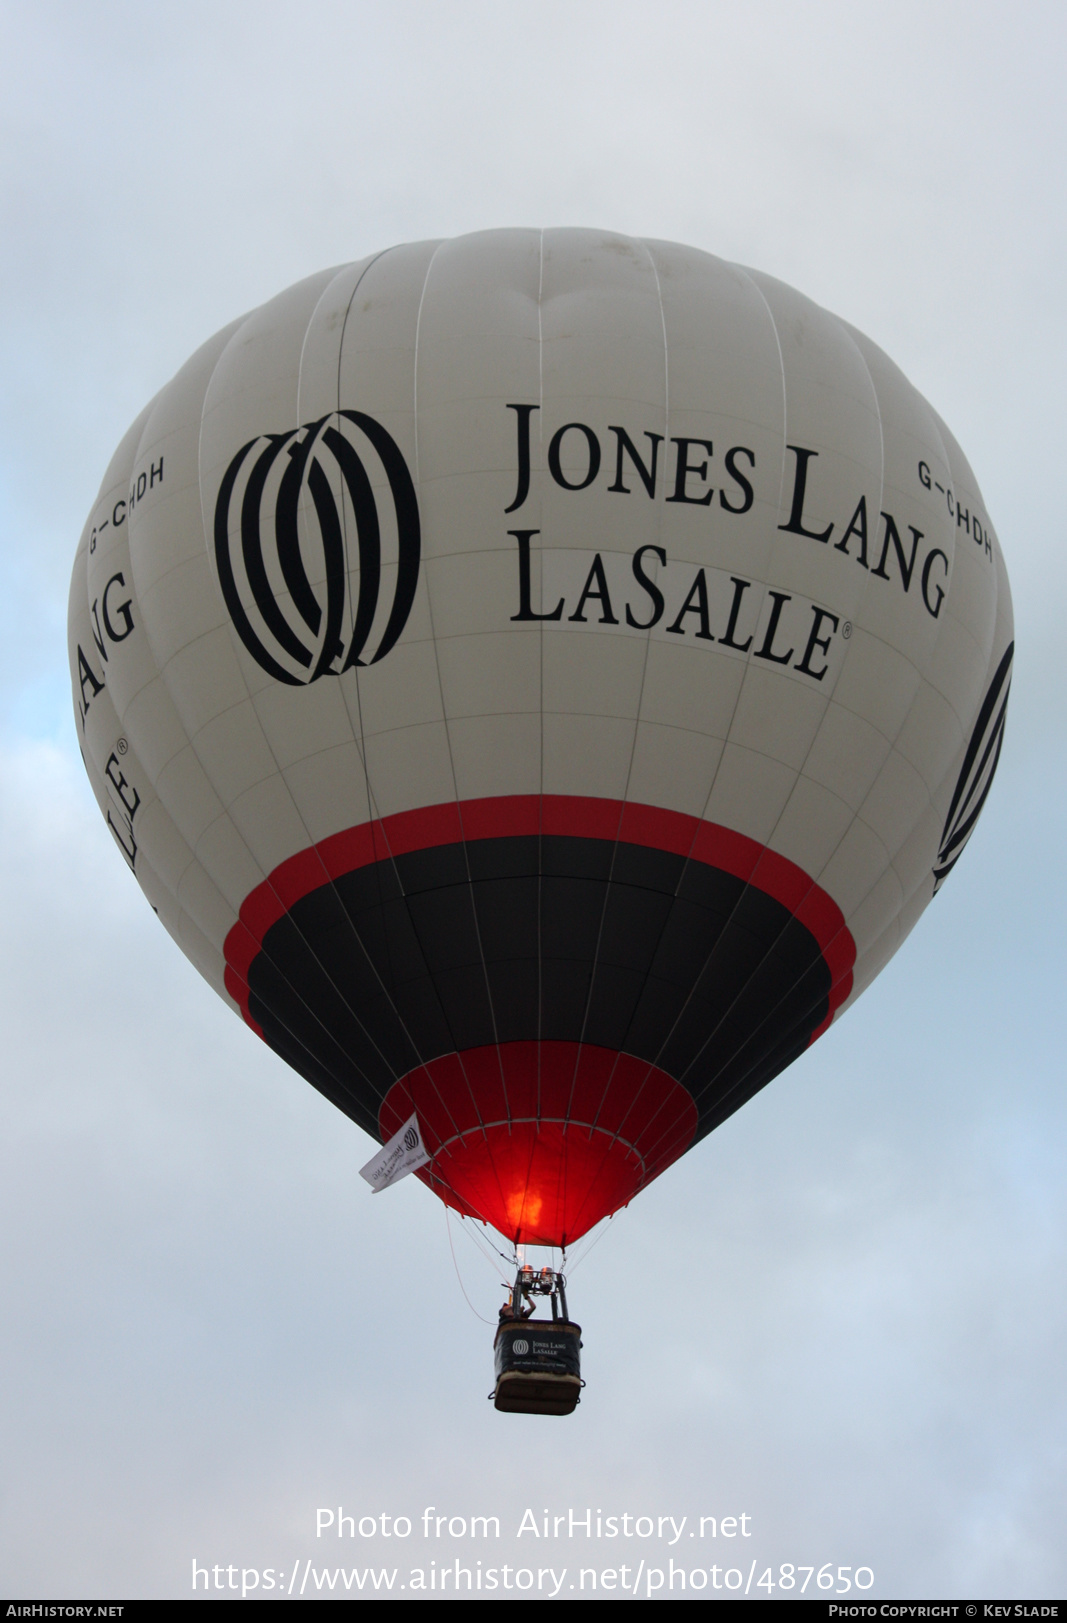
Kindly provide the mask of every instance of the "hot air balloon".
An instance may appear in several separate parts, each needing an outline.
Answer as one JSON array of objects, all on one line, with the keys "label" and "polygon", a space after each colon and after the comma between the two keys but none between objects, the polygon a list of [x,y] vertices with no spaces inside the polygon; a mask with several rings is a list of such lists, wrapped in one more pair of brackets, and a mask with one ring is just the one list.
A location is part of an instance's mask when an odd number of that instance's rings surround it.
[{"label": "hot air balloon", "polygon": [[567,1247],[636,1194],[816,1041],[889,960],[955,864],[975,825],[1000,755],[1013,649],[1010,592],[998,540],[969,466],[945,425],[873,342],[778,281],[687,247],[583,230],[506,230],[401,246],[306,279],[213,337],[143,411],[115,453],[76,554],[68,619],[73,693],[86,770],[116,842],[161,921],[215,990],[301,1075],[381,1143],[414,1122],[423,1180],[448,1205],[513,1242]]}]

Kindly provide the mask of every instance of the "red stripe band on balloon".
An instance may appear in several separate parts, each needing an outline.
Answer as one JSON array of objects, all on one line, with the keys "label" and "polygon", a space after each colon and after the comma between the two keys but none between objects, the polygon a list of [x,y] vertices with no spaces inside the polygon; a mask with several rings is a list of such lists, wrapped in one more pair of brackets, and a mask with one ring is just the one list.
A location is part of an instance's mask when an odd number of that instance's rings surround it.
[{"label": "red stripe band on balloon", "polygon": [[247,896],[225,942],[226,986],[250,1026],[263,1035],[249,1011],[248,971],[268,929],[299,900],[328,881],[378,861],[429,848],[477,840],[517,836],[565,835],[627,843],[693,858],[753,885],[786,907],[817,941],[832,977],[828,1014],[811,1039],[821,1036],[851,991],[855,946],[838,905],[796,864],[739,832],[682,813],[646,805],[590,797],[529,795],[495,797],[423,807],[366,822],[335,834],[285,860]]}]

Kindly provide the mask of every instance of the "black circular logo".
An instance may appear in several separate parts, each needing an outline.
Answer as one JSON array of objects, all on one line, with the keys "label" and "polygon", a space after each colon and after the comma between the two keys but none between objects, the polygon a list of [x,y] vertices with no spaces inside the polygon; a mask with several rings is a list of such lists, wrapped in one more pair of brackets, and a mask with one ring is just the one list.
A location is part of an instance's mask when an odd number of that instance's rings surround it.
[{"label": "black circular logo", "polygon": [[1013,641],[1003,654],[980,709],[967,749],[947,816],[934,869],[934,895],[940,888],[962,853],[982,810],[996,771],[1002,746],[1010,686],[1014,647]]},{"label": "black circular logo", "polygon": [[419,1142],[418,1132],[413,1127],[409,1127],[405,1133],[403,1139],[403,1147],[409,1152],[414,1150],[417,1146]]},{"label": "black circular logo", "polygon": [[285,433],[261,435],[247,443],[231,460],[219,489],[214,518],[214,544],[221,589],[235,628],[249,654],[275,679],[296,686],[382,660],[396,644],[409,617],[418,580],[422,549],[416,492],[401,450],[384,426],[362,412],[341,411]]}]

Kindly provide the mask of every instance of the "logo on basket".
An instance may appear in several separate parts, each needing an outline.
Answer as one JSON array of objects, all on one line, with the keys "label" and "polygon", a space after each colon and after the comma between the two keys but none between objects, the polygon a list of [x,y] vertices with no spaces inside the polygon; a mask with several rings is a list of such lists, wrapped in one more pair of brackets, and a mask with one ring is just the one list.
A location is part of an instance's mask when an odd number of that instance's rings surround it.
[{"label": "logo on basket", "polygon": [[339,411],[284,433],[258,435],[232,458],[219,489],[214,516],[214,545],[221,590],[236,631],[248,652],[274,679],[296,686],[382,660],[396,644],[410,616],[420,569],[421,535],[416,491],[400,448],[381,423],[359,411]]},{"label": "logo on basket", "polygon": [[525,1338],[517,1338],[512,1343],[512,1353],[517,1356],[522,1356],[526,1354],[530,1351],[530,1344]]}]

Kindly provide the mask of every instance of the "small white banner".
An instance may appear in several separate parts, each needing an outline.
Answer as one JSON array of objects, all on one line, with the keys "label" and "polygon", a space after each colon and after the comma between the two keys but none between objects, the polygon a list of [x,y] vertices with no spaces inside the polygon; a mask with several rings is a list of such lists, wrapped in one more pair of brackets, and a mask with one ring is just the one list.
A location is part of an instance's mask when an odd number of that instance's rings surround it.
[{"label": "small white banner", "polygon": [[360,1170],[360,1174],[372,1187],[372,1192],[379,1192],[432,1159],[423,1144],[416,1113],[410,1117],[373,1158]]}]

